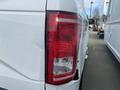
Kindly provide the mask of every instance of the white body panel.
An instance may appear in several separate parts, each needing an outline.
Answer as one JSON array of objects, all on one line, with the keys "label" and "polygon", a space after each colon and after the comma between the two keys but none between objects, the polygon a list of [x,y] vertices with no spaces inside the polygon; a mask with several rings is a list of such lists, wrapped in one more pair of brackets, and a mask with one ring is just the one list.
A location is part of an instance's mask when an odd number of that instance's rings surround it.
[{"label": "white body panel", "polygon": [[63,11],[72,12],[78,13],[78,9],[76,4],[76,0],[56,0],[52,2],[50,1],[52,0],[48,0],[47,5],[47,10]]},{"label": "white body panel", "polygon": [[120,4],[119,6],[120,1],[118,0],[111,0],[111,4],[109,13],[110,15],[108,21],[106,25],[105,32],[105,40],[108,46],[113,53],[115,55],[119,62],[120,62],[120,10],[119,12],[120,8]]},{"label": "white body panel", "polygon": [[0,11],[0,87],[5,88],[9,90],[43,90],[45,89],[44,85],[45,73],[45,58],[44,60],[45,54],[44,56],[45,50],[44,45],[45,21],[45,13],[43,12],[26,12],[4,11]]},{"label": "white body panel", "polygon": [[85,21],[83,19],[82,27],[81,38],[81,42],[79,47],[80,47],[79,53],[78,57],[80,61],[80,67],[79,65],[80,69],[80,78],[83,72],[84,66],[84,65],[86,57],[86,55],[88,51],[88,36],[89,38],[88,34],[89,36],[88,32],[89,33],[87,25],[87,22],[83,22]]},{"label": "white body panel", "polygon": [[24,77],[10,68],[5,65],[6,64],[0,63],[0,87],[10,90],[45,90],[44,83],[44,82],[35,81],[28,79],[25,77]]},{"label": "white body panel", "polygon": [[79,87],[80,83],[79,85],[80,80],[76,80],[78,81],[72,81],[66,84],[57,86],[53,85],[48,85],[47,83],[46,88],[47,86],[46,90],[79,90]]},{"label": "white body panel", "polygon": [[[15,70],[22,75],[30,79],[43,81],[44,79],[44,75],[40,73],[44,73],[44,37],[45,19],[45,15],[44,13],[40,13],[18,12],[0,12],[0,50],[0,61],[4,62],[6,64],[10,67]],[[39,22],[42,21],[44,22]]]},{"label": "white body panel", "polygon": [[45,11],[46,1],[47,0],[0,0],[0,10],[6,11],[4,10],[9,11],[9,10],[12,11]]}]

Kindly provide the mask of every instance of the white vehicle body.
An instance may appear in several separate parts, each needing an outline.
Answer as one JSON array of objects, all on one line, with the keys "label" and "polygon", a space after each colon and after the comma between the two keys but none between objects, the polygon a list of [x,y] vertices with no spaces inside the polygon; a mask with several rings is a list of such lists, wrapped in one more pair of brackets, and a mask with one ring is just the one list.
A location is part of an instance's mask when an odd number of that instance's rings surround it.
[{"label": "white vehicle body", "polygon": [[109,15],[105,28],[105,41],[107,45],[113,53],[120,63],[120,40],[119,42],[120,38],[120,4],[119,6],[120,1],[118,0],[110,0],[110,6],[108,12],[108,17]]},{"label": "white vehicle body", "polygon": [[[87,19],[84,13],[84,10],[82,0],[53,0],[55,1],[47,0],[11,0],[13,1],[6,0],[2,1],[0,1],[0,88],[6,89],[9,90],[79,90],[79,86],[82,73],[84,65],[84,61],[87,49],[87,40],[88,36],[87,23]],[[81,17],[82,24],[81,25],[82,29],[81,31],[81,35],[79,47],[79,52],[77,60],[78,60],[77,66],[79,74],[79,79],[70,81],[64,84],[58,85],[54,85],[46,83],[45,78],[45,35],[46,21],[46,17],[47,11],[60,11],[76,13],[80,15]]]}]

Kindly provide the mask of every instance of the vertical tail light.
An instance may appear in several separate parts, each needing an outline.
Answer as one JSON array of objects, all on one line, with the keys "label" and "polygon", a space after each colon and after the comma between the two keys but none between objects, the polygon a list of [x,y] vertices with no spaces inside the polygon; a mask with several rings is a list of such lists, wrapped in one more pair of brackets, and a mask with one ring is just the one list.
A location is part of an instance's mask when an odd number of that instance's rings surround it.
[{"label": "vertical tail light", "polygon": [[46,37],[46,82],[50,84],[58,85],[61,84],[68,82],[72,80],[74,76],[76,71],[77,61],[77,56],[78,48],[80,37],[80,21],[78,20],[78,16],[76,14],[64,12],[48,12],[47,15],[47,20]]}]

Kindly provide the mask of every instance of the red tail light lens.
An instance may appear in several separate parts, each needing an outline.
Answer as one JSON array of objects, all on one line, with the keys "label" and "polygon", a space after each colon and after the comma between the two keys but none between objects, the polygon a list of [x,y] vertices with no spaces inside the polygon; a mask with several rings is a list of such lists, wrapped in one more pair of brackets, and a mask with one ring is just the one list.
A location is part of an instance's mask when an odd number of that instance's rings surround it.
[{"label": "red tail light lens", "polygon": [[78,45],[80,38],[80,23],[77,15],[72,13],[54,12],[48,12],[47,15],[47,22],[46,39],[46,63],[47,61],[46,79],[47,83],[54,84],[62,84],[72,80],[75,74],[76,70],[77,60],[76,62],[77,57],[77,53]]}]

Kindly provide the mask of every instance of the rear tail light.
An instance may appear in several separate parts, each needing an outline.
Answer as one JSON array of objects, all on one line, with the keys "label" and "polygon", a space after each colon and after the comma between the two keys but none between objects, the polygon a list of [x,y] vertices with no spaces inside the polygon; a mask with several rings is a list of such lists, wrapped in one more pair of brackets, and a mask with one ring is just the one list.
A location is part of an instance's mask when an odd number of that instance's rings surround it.
[{"label": "rear tail light", "polygon": [[76,14],[63,12],[48,12],[47,15],[47,21],[46,38],[46,82],[50,84],[56,84],[54,85],[62,84],[68,82],[72,80],[74,76],[76,71],[77,61],[77,51],[80,38],[80,21],[78,20],[78,16]]}]

